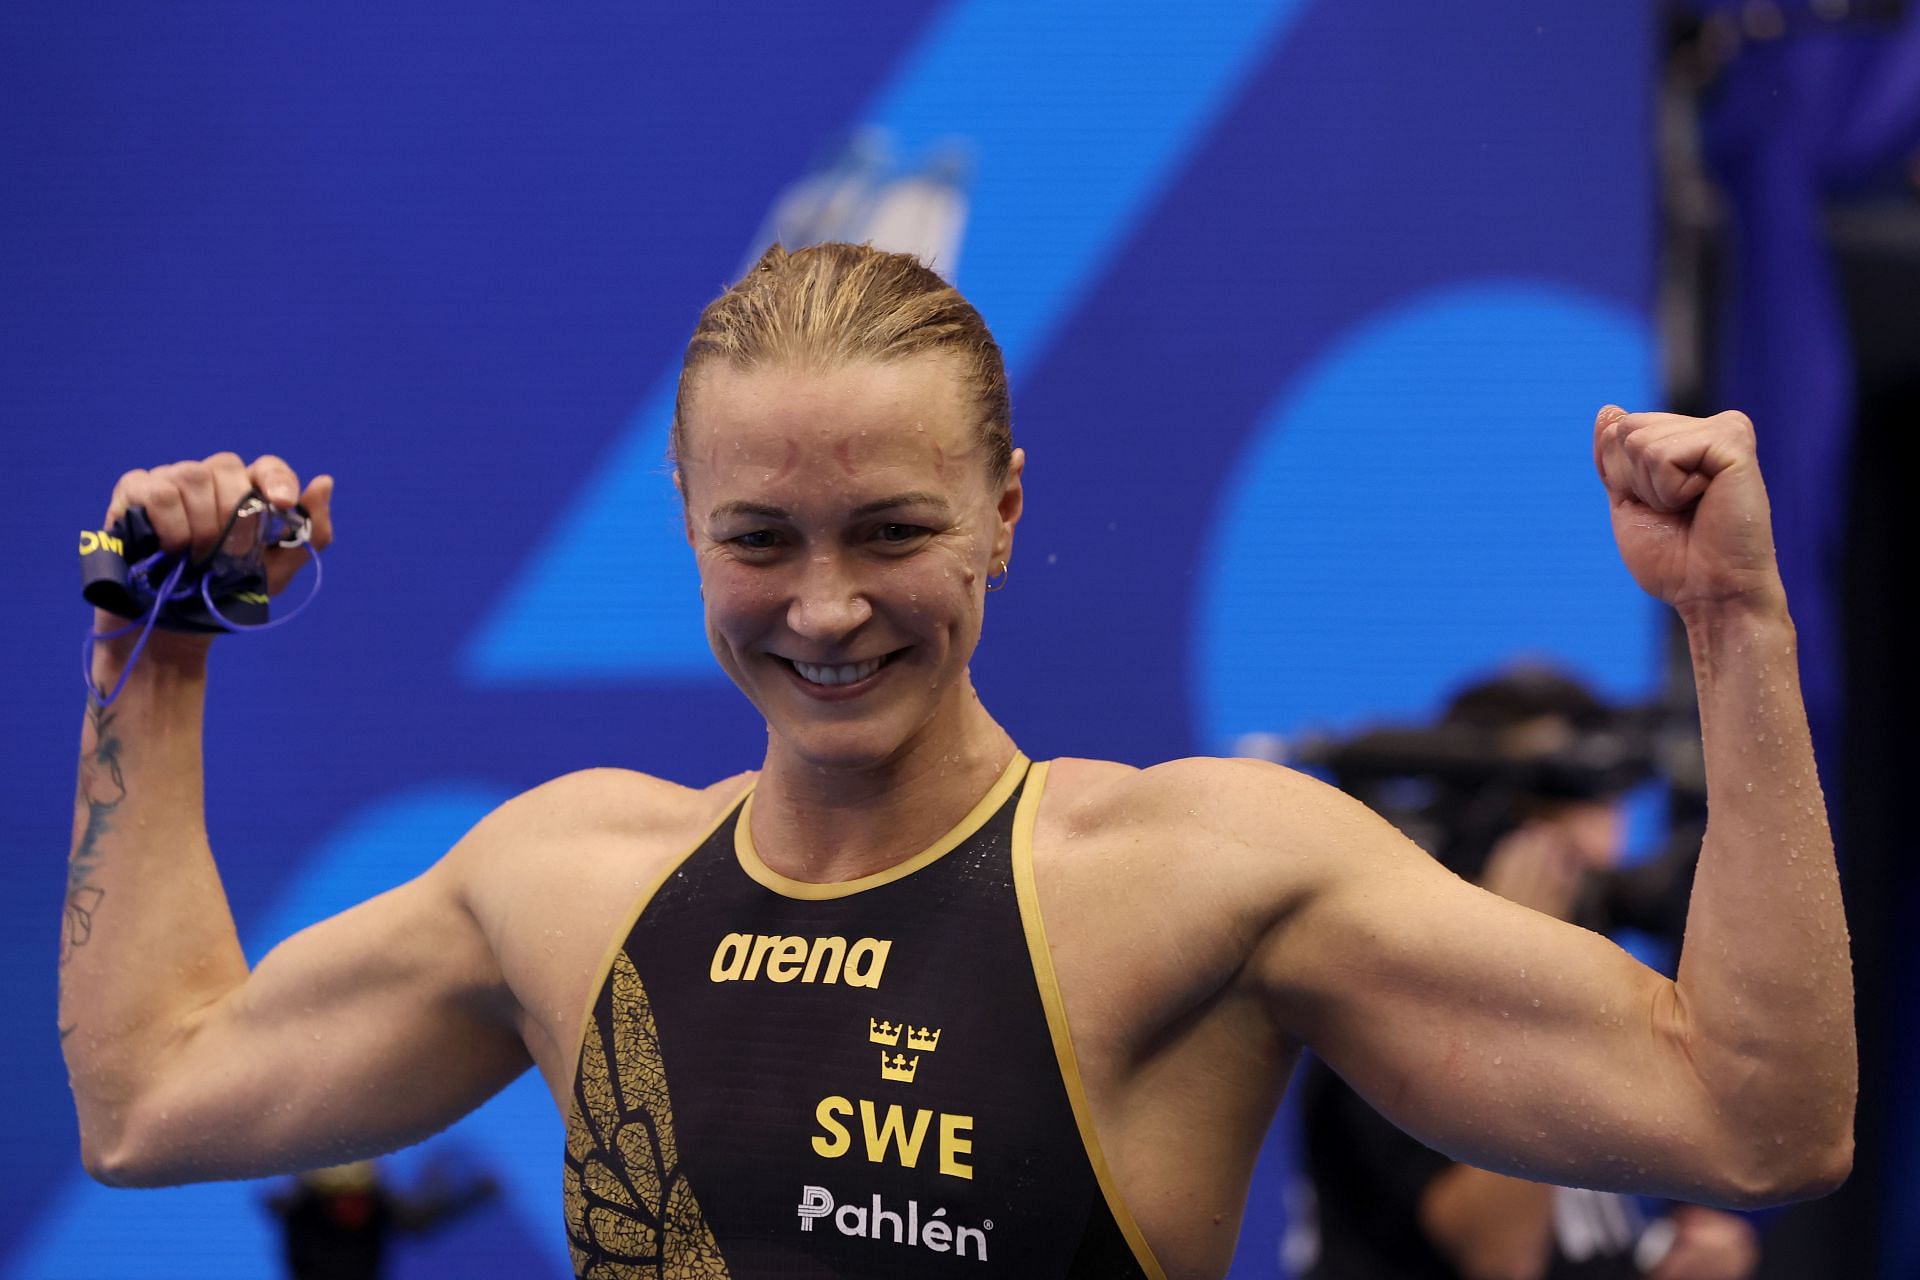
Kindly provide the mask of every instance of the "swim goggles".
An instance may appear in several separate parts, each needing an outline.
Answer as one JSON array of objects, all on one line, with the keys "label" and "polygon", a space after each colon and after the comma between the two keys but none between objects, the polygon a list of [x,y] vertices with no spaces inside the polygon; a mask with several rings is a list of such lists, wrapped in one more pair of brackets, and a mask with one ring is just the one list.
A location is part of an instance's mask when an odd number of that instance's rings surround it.
[{"label": "swim goggles", "polygon": [[[82,530],[79,541],[83,596],[92,606],[132,620],[125,627],[87,635],[83,643],[83,678],[90,698],[105,708],[120,695],[154,627],[186,633],[239,633],[266,630],[292,620],[309,606],[321,587],[321,561],[311,542],[311,520],[303,508],[278,509],[255,489],[240,500],[211,552],[195,561],[186,552],[164,552],[143,508],[133,507],[106,529]],[[307,546],[313,567],[311,586],[298,604],[278,618],[271,617],[265,554],[271,548],[293,548]],[[139,630],[139,638],[114,689],[103,696],[92,681],[92,660],[95,643]]]}]

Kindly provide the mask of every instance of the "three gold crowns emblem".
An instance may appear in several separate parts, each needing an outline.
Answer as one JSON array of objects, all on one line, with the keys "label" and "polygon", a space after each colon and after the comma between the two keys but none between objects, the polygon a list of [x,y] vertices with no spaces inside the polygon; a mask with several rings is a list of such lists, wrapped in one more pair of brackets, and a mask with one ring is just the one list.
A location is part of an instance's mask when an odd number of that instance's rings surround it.
[{"label": "three gold crowns emblem", "polygon": [[[884,1046],[880,1055],[882,1079],[912,1084],[917,1072],[921,1054],[937,1051],[941,1028],[912,1026],[869,1018],[869,1042]],[[897,1051],[890,1054],[885,1049],[898,1047],[904,1033],[907,1049],[916,1051],[912,1057]]]}]

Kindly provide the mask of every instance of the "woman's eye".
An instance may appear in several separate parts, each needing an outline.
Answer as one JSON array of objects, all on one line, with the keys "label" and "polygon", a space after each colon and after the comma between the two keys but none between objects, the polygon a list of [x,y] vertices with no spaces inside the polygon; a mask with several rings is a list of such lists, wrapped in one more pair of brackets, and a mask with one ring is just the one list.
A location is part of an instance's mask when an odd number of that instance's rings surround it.
[{"label": "woman's eye", "polygon": [[876,536],[883,542],[900,544],[912,541],[929,532],[922,527],[899,523],[888,523],[877,527]]},{"label": "woman's eye", "polygon": [[758,530],[742,534],[729,540],[744,550],[755,551],[772,549],[777,543],[777,534],[770,530]]}]

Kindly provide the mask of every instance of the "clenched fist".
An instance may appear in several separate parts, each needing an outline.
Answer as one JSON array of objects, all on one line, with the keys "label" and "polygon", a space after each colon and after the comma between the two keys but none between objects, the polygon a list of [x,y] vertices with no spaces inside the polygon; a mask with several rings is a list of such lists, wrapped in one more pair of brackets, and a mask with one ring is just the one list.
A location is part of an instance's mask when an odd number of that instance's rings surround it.
[{"label": "clenched fist", "polygon": [[[333,477],[321,474],[303,489],[298,475],[279,457],[265,454],[248,466],[234,453],[223,451],[200,461],[184,461],[123,474],[114,489],[103,527],[109,527],[132,507],[143,508],[163,549],[171,553],[186,552],[196,561],[213,550],[238,506],[256,488],[274,507],[284,510],[300,505],[310,518],[313,548],[324,550],[332,541],[330,502],[333,490]],[[309,556],[305,548],[267,548],[264,559],[271,592],[278,595]]]},{"label": "clenched fist", "polygon": [[1743,414],[1728,411],[1704,419],[1664,413],[1631,413],[1612,405],[1601,408],[1594,427],[1595,462],[1608,493],[1616,541],[1629,571],[1644,590],[1684,612],[1733,605],[1778,605],[1784,602],[1775,556],[1768,501],[1758,467],[1753,426]]},{"label": "clenched fist", "polygon": [[[185,461],[123,474],[116,483],[102,527],[110,528],[132,508],[142,508],[163,551],[199,560],[211,553],[229,527],[238,506],[256,489],[275,509],[304,508],[310,520],[309,541],[315,549],[326,549],[334,536],[331,518],[332,477],[322,474],[302,489],[298,475],[281,459],[267,454],[247,466],[237,455],[226,451],[199,461]],[[213,637],[205,633],[140,630],[139,636],[130,633],[121,616],[96,608],[94,630],[103,640],[94,651],[93,679],[104,689],[118,690],[133,655],[144,644],[149,663],[177,660],[201,664]],[[279,594],[310,557],[306,547],[266,547],[262,558],[270,593]],[[234,535],[257,536],[261,523],[246,521]]]}]

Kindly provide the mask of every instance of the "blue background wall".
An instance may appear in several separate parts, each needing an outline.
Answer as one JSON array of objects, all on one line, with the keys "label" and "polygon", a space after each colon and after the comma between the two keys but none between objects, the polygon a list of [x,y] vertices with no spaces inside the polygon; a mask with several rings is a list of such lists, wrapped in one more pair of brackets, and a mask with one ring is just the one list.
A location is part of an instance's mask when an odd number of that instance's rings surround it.
[{"label": "blue background wall", "polygon": [[[775,196],[851,127],[884,125],[909,155],[949,135],[970,139],[978,174],[959,278],[1008,348],[1030,492],[1008,591],[996,596],[974,674],[985,698],[1030,752],[1148,760],[1229,749],[1237,734],[1429,712],[1455,680],[1518,652],[1555,654],[1621,696],[1652,689],[1658,620],[1615,562],[1588,441],[1600,403],[1653,404],[1649,18],[1633,5],[1242,0],[1186,4],[896,0],[887,4],[631,5],[271,8],[15,5],[0,38],[0,467],[9,625],[0,641],[6,732],[0,742],[0,1097],[0,1275],[265,1275],[273,1246],[258,1185],[111,1193],[83,1179],[54,1027],[54,965],[79,711],[73,531],[96,518],[119,471],[230,447],[337,474],[339,538],[319,605],[292,628],[218,646],[210,728],[210,829],[250,955],[298,926],[415,873],[497,800],[564,770],[611,762],[697,783],[758,762],[758,719],[707,658],[662,458],[667,390],[695,313],[737,266]],[[499,1208],[406,1251],[400,1274],[561,1274],[557,1121],[530,1077],[438,1142],[443,1154],[503,1179]],[[1236,1276],[1275,1275],[1280,1193],[1270,1166],[1257,1186]]]}]

